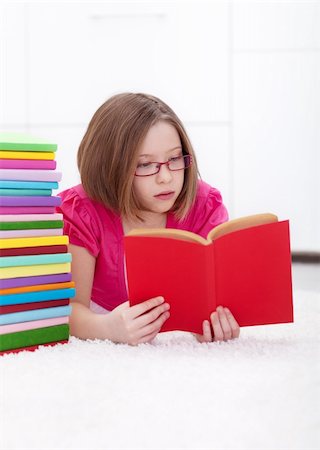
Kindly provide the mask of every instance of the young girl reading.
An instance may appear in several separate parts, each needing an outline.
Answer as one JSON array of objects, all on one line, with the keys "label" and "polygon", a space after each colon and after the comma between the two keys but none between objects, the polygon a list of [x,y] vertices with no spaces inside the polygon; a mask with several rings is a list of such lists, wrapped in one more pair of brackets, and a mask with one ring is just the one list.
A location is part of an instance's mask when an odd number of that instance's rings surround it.
[{"label": "young girl reading", "polygon": [[[160,296],[130,307],[127,294],[124,261],[123,236],[134,228],[155,228],[164,227],[188,230],[205,237],[212,228],[227,220],[228,216],[220,194],[216,189],[199,180],[195,154],[183,125],[171,108],[157,97],[139,93],[122,93],[109,98],[95,113],[81,142],[78,153],[78,165],[82,183],[61,193],[62,203],[58,210],[64,214],[64,232],[69,235],[72,258],[72,275],[77,287],[70,322],[71,334],[83,339],[108,339],[114,342],[135,345],[152,341],[170,314],[170,305]],[[203,324],[203,335],[196,335],[199,342],[228,340],[239,336],[239,326],[229,310],[220,305]]]}]

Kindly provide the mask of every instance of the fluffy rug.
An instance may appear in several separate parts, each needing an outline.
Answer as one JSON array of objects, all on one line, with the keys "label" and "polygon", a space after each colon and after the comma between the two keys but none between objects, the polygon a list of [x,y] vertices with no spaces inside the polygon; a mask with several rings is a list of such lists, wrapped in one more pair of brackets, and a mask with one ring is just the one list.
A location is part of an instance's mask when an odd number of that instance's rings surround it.
[{"label": "fluffy rug", "polygon": [[125,449],[149,450],[178,449],[305,450],[320,449],[319,433],[320,325],[320,299],[317,293],[297,290],[294,296],[295,324],[242,328],[240,339],[225,343],[200,344],[190,334],[179,332],[160,334],[152,343],[134,347],[114,344],[108,341],[82,341],[72,337],[69,344],[51,348],[43,347],[38,351],[7,355],[0,358],[1,381],[1,449],[72,449],[76,450]]}]

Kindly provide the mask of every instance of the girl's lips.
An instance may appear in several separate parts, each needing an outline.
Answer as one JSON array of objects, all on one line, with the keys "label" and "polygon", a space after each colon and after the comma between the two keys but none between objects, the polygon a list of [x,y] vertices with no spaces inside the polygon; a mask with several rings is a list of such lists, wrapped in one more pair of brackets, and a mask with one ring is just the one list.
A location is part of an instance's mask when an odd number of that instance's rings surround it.
[{"label": "girl's lips", "polygon": [[153,196],[157,199],[164,200],[169,200],[173,198],[175,194],[173,191],[170,191],[170,192],[158,194],[159,195]]}]

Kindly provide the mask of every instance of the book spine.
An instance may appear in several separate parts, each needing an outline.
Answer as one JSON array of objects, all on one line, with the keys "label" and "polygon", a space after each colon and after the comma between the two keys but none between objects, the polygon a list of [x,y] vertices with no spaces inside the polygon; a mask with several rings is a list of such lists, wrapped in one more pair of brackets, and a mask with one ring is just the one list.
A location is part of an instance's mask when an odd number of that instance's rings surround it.
[{"label": "book spine", "polygon": [[66,306],[47,308],[39,310],[33,310],[14,313],[0,315],[0,325],[7,325],[15,323],[26,322],[30,321],[46,319],[58,317],[71,316],[71,305]]},{"label": "book spine", "polygon": [[0,301],[1,306],[34,302],[50,300],[56,300],[66,298],[71,298],[75,296],[75,288],[69,288],[65,289],[48,290],[32,292],[20,293],[16,294],[2,295]]},{"label": "book spine", "polygon": [[69,342],[68,338],[67,340],[64,340],[55,342],[51,342],[44,344],[40,344],[32,346],[17,348],[9,350],[1,351],[0,352],[0,356],[8,354],[17,353],[25,351],[30,351],[32,352],[39,349],[41,345],[42,346],[46,347],[47,346],[51,346],[53,347],[57,345],[63,344],[67,344]]},{"label": "book spine", "polygon": [[69,338],[69,324],[64,324],[55,326],[11,333],[1,336],[0,341],[0,351],[2,351],[41,344],[45,344],[51,342],[66,340]]}]

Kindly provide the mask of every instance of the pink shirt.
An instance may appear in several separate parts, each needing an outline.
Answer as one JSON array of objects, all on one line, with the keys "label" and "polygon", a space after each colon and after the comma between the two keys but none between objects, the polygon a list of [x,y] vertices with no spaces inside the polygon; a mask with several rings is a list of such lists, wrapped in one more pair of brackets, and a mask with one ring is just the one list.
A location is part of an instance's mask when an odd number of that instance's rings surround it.
[{"label": "pink shirt", "polygon": [[[128,299],[124,271],[124,256],[123,239],[124,233],[120,216],[99,203],[88,198],[81,184],[60,193],[62,204],[56,208],[56,212],[62,212],[64,216],[64,233],[69,236],[70,243],[86,248],[96,259],[95,273],[91,298],[97,304],[108,310],[112,310]],[[187,230],[198,234],[206,238],[209,231],[216,226],[228,220],[228,214],[218,190],[199,180],[196,201],[185,219],[179,222],[175,218],[173,213],[168,213],[166,227]]]}]

